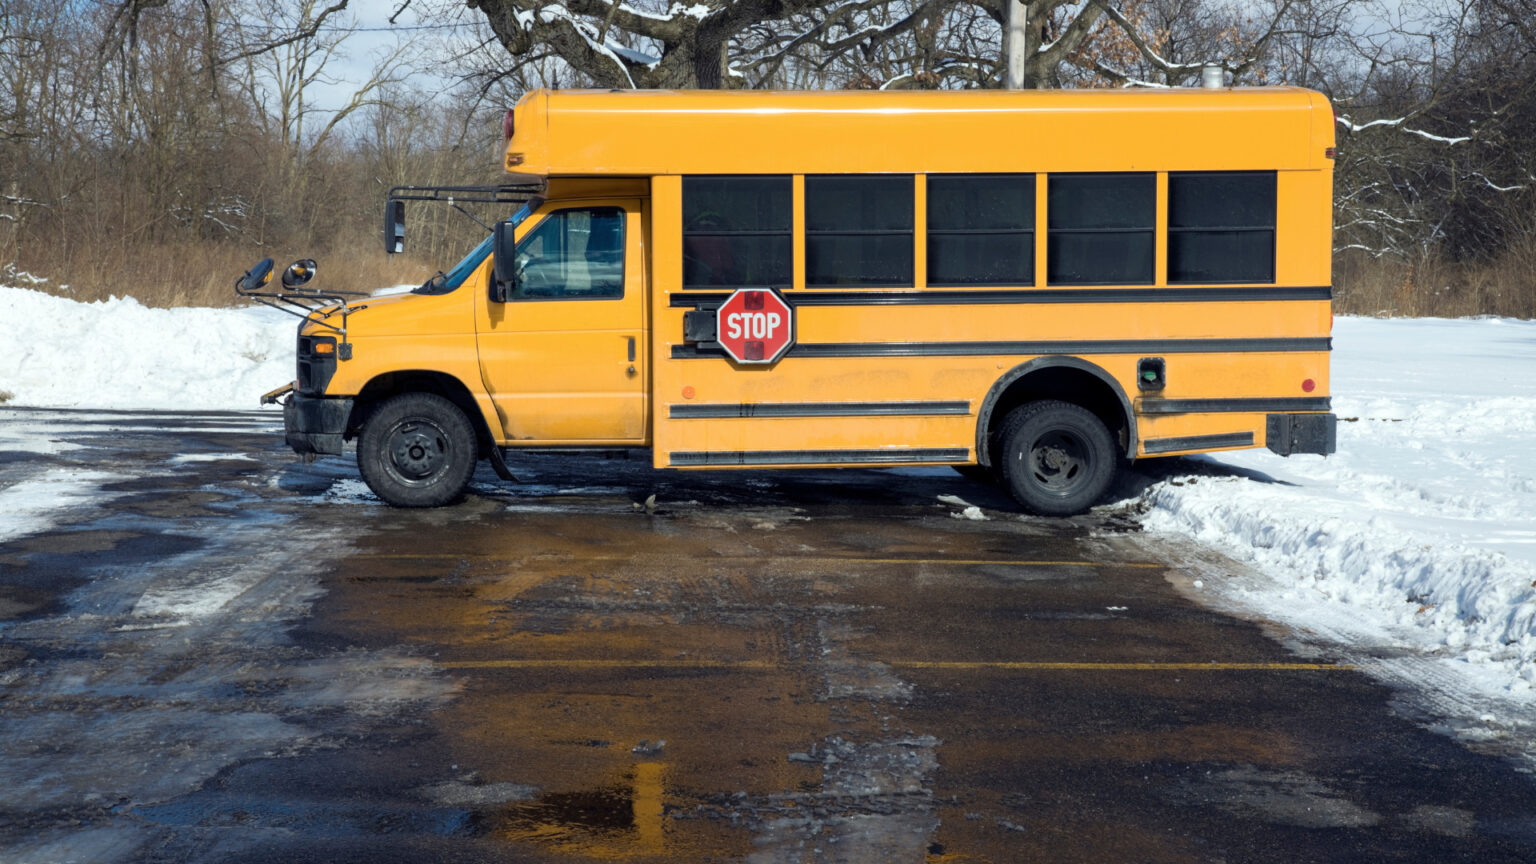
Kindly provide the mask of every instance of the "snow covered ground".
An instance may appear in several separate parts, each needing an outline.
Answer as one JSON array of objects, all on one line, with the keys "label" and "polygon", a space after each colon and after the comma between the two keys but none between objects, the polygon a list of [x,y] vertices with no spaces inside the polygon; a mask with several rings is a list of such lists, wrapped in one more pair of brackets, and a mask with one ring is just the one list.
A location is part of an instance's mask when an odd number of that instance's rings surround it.
[{"label": "snow covered ground", "polygon": [[[1196,541],[1258,568],[1265,580],[1203,580],[1198,589],[1298,628],[1336,634],[1367,633],[1417,655],[1448,663],[1459,681],[1501,698],[1536,704],[1536,322],[1505,320],[1385,320],[1340,318],[1335,326],[1332,385],[1334,411],[1340,418],[1338,455],[1327,458],[1246,451],[1193,459],[1148,461],[1139,499],[1111,506],[1134,509],[1148,532]],[[17,286],[0,289],[0,395],[14,406],[200,410],[255,408],[258,394],[291,380],[295,320],[267,309],[147,309],[129,298],[84,305]],[[76,478],[56,477],[52,492],[73,495]],[[44,518],[22,505],[12,527]]]},{"label": "snow covered ground", "polygon": [[1336,455],[1281,458],[1266,451],[1243,451],[1144,466],[1155,480],[1137,503],[1149,532],[1187,536],[1258,568],[1268,580],[1206,581],[1202,589],[1291,626],[1345,640],[1362,633],[1421,658],[1440,661],[1442,671],[1487,694],[1526,704],[1536,703],[1536,322],[1508,320],[1388,320],[1339,318],[1335,325],[1332,376],[1333,410],[1340,420]]}]

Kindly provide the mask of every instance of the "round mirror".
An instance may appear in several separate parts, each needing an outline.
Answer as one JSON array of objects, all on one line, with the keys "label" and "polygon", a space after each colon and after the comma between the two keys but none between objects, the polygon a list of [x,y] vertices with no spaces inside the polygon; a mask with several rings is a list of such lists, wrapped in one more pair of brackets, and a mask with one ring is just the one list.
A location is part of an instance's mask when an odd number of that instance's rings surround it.
[{"label": "round mirror", "polygon": [[272,258],[264,258],[242,276],[236,283],[237,292],[246,293],[255,291],[265,286],[270,280],[274,263]]},{"label": "round mirror", "polygon": [[289,265],[282,277],[282,283],[285,288],[290,289],[299,288],[306,284],[312,279],[317,268],[316,262],[312,259],[300,259]]}]

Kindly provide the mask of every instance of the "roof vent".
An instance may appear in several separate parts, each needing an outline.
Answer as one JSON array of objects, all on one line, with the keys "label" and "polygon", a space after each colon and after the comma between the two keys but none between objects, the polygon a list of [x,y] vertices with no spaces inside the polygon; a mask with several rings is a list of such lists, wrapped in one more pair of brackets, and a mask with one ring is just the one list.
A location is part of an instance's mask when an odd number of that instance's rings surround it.
[{"label": "roof vent", "polygon": [[1214,64],[1209,64],[1202,67],[1201,72],[1201,87],[1208,89],[1222,89],[1225,85],[1225,72],[1221,66]]}]

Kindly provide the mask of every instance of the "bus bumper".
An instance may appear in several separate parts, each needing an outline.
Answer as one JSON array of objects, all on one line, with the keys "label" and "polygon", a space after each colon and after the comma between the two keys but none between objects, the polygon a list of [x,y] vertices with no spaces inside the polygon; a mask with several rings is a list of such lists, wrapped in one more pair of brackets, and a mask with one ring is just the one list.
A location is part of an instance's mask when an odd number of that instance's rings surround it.
[{"label": "bus bumper", "polygon": [[1336,452],[1336,416],[1330,413],[1280,414],[1267,414],[1266,445],[1272,451],[1283,456],[1301,453],[1327,455]]},{"label": "bus bumper", "polygon": [[307,397],[295,392],[284,404],[285,441],[296,453],[336,455],[343,452],[344,435],[353,405],[352,398],[327,398]]}]

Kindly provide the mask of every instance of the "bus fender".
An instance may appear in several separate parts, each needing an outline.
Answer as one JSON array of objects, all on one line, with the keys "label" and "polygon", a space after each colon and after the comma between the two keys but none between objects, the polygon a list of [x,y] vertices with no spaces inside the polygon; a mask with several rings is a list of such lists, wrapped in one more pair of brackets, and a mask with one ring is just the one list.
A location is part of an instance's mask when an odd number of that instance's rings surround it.
[{"label": "bus fender", "polygon": [[1134,458],[1137,451],[1138,438],[1135,412],[1124,390],[1116,379],[1096,364],[1071,356],[1041,356],[1014,367],[998,379],[989,390],[977,413],[976,444],[977,462],[990,465],[989,434],[993,413],[1003,396],[1012,386],[1031,374],[1054,368],[1065,368],[1087,373],[1105,384],[1114,394],[1126,422],[1126,458]]}]

